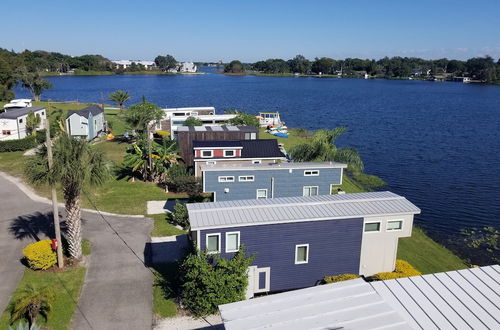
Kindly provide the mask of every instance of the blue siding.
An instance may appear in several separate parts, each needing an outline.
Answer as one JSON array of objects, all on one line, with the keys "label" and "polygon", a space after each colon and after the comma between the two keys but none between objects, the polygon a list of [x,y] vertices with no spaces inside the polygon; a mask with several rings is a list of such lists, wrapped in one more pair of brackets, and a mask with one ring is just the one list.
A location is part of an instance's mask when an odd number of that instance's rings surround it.
[{"label": "blue siding", "polygon": [[[274,178],[274,198],[281,197],[290,197],[303,196],[303,186],[319,186],[319,195],[325,195],[330,194],[330,184],[340,185],[342,168],[309,168],[320,170],[320,176],[304,176],[304,168],[300,169],[293,169],[290,173],[289,169],[259,170],[204,171],[204,192],[215,192],[216,201],[223,201],[249,199],[256,199],[256,189],[268,189],[268,198],[272,197],[272,178]],[[238,182],[238,176],[255,175],[255,182]],[[235,182],[218,182],[218,176],[235,176]],[[229,193],[224,192],[224,188],[229,188]]]},{"label": "blue siding", "polygon": [[[234,255],[234,253],[225,253],[225,232],[240,231],[240,243],[246,247],[247,253],[255,255],[254,265],[258,267],[270,267],[270,287],[271,291],[285,290],[313,286],[325,276],[346,273],[359,274],[363,219],[330,220],[254,226],[204,230],[200,231],[200,248],[205,250],[206,233],[221,233],[221,256],[228,258]],[[309,244],[309,260],[307,264],[295,264],[295,248],[296,244]]]}]

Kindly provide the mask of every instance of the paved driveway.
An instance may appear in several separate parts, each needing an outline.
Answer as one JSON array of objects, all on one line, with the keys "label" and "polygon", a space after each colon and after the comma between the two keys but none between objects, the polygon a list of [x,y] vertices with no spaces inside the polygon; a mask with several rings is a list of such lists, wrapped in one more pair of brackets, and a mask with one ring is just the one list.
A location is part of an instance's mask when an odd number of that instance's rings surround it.
[{"label": "paved driveway", "polygon": [[[136,218],[118,217],[105,215],[104,217],[119,234],[118,236],[97,213],[84,212],[82,217],[84,221],[84,237],[92,242],[92,253],[86,279],[80,299],[79,306],[73,318],[73,329],[150,329],[152,324],[152,275],[143,263],[146,244],[149,240],[149,233],[152,227],[151,220],[144,218]],[[33,236],[43,239],[46,232],[51,232],[51,205],[32,201],[14,184],[0,176],[0,312],[5,309],[12,293],[21,277],[24,269],[20,262],[22,247],[34,240]]]}]

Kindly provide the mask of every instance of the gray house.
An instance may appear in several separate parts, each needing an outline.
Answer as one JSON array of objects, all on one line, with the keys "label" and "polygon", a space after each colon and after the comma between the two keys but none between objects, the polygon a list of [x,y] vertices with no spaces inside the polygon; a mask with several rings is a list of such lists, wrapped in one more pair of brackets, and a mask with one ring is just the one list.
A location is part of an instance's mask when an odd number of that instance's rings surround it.
[{"label": "gray house", "polygon": [[420,213],[420,209],[404,198],[391,192],[371,192],[367,193],[342,194],[306,197],[292,197],[207,203],[187,204],[191,229],[191,238],[199,249],[228,258],[232,257],[243,244],[248,254],[256,256],[249,270],[249,285],[247,295],[249,297],[256,293],[286,290],[313,286],[325,276],[347,273],[367,275],[394,270],[399,237],[411,237],[414,214]]},{"label": "gray house", "polygon": [[203,191],[213,193],[214,201],[222,201],[287,197],[326,195],[332,194],[336,187],[342,184],[343,170],[348,165],[334,162],[290,162],[286,163],[227,164],[201,165]]},{"label": "gray house", "polygon": [[103,109],[97,105],[92,105],[80,110],[73,110],[68,112],[66,120],[66,126],[68,133],[72,136],[81,137],[90,140],[96,138],[99,134],[105,130],[105,122]]}]

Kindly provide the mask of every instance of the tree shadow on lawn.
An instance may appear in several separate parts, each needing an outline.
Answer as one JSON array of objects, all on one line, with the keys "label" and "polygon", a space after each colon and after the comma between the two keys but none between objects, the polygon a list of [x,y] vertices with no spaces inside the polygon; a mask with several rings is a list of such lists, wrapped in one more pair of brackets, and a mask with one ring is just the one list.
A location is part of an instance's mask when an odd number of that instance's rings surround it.
[{"label": "tree shadow on lawn", "polygon": [[[12,220],[9,227],[9,231],[17,240],[32,239],[39,241],[48,237],[54,237],[53,213],[51,212],[45,213],[37,212],[32,214],[20,216]],[[61,233],[66,233],[66,221],[60,221]]]}]

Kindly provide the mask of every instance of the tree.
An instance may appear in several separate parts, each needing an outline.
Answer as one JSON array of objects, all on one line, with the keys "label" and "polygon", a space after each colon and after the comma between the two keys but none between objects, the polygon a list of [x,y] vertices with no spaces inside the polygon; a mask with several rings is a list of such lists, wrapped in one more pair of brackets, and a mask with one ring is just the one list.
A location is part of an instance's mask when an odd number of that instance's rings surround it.
[{"label": "tree", "polygon": [[244,65],[238,60],[234,60],[224,66],[224,72],[229,73],[244,73],[245,71]]},{"label": "tree", "polygon": [[338,127],[332,130],[323,129],[316,132],[312,138],[306,142],[296,145],[289,150],[289,153],[294,161],[300,162],[315,161],[331,161],[344,162],[348,164],[350,169],[355,173],[362,172],[364,167],[362,160],[358,152],[352,148],[337,148],[335,144],[336,139],[347,129],[344,127]]},{"label": "tree", "polygon": [[27,116],[26,121],[26,128],[27,134],[31,134],[30,135],[34,134],[36,130],[39,126],[41,122],[41,117],[37,114],[36,116],[33,111],[30,111]]},{"label": "tree", "polygon": [[203,122],[199,119],[193,116],[190,116],[184,121],[183,126],[202,126],[203,124]]},{"label": "tree", "polygon": [[36,318],[40,315],[47,319],[52,309],[52,304],[55,299],[54,293],[47,287],[41,288],[37,288],[31,284],[28,284],[15,299],[12,307],[11,316],[11,322],[22,319],[27,318],[29,323],[30,328],[35,324]]},{"label": "tree", "polygon": [[11,90],[15,85],[16,80],[13,72],[7,62],[0,57],[0,101],[7,101],[12,99],[15,95]]},{"label": "tree", "polygon": [[144,101],[137,104],[132,105],[128,110],[125,115],[125,121],[134,129],[142,131],[146,131],[151,123],[155,121],[159,121],[163,118],[164,114],[161,108],[154,104],[149,102]]},{"label": "tree", "polygon": [[40,101],[40,97],[42,93],[46,90],[50,89],[53,87],[50,81],[47,80],[40,77],[38,73],[32,73],[26,72],[21,75],[21,80],[23,87],[29,90],[33,97],[35,101]]},{"label": "tree", "polygon": [[198,316],[209,315],[217,312],[219,305],[244,300],[247,286],[248,286],[248,268],[253,261],[253,257],[246,257],[244,246],[241,246],[238,252],[230,259],[225,259],[217,255],[210,255],[204,252],[196,251],[187,256],[180,267],[182,284],[181,291],[182,300],[188,309],[193,312]]},{"label": "tree", "polygon": [[70,257],[78,260],[82,256],[81,243],[81,196],[84,190],[87,185],[100,185],[109,177],[109,168],[102,153],[91,147],[90,143],[82,139],[72,137],[64,134],[54,141],[53,150],[54,157],[52,170],[49,171],[47,152],[47,147],[41,148],[34,157],[31,157],[27,162],[27,166],[25,171],[27,179],[32,183],[37,184],[47,183],[54,184],[60,184],[63,192],[67,217],[66,223],[67,229],[66,238],[68,242],[68,249]]},{"label": "tree", "polygon": [[166,72],[177,67],[177,61],[174,57],[170,55],[165,55],[167,56],[157,56],[154,60],[155,63],[157,67],[161,70]]},{"label": "tree", "polygon": [[126,91],[118,90],[113,93],[109,95],[109,99],[114,102],[118,104],[119,104],[121,110],[123,110],[124,103],[130,100],[130,96]]},{"label": "tree", "polygon": [[303,56],[301,55],[297,55],[292,59],[288,61],[288,62],[291,72],[295,73],[306,74],[311,70],[311,62]]},{"label": "tree", "polygon": [[258,128],[260,125],[259,120],[254,116],[250,114],[247,114],[243,112],[236,111],[236,117],[232,118],[227,121],[227,124],[234,126],[253,126]]},{"label": "tree", "polygon": [[325,57],[321,57],[323,58],[316,58],[314,62],[312,63],[311,70],[312,71],[318,74],[322,73],[323,74],[330,74],[334,73],[336,64],[336,61],[333,59]]}]

